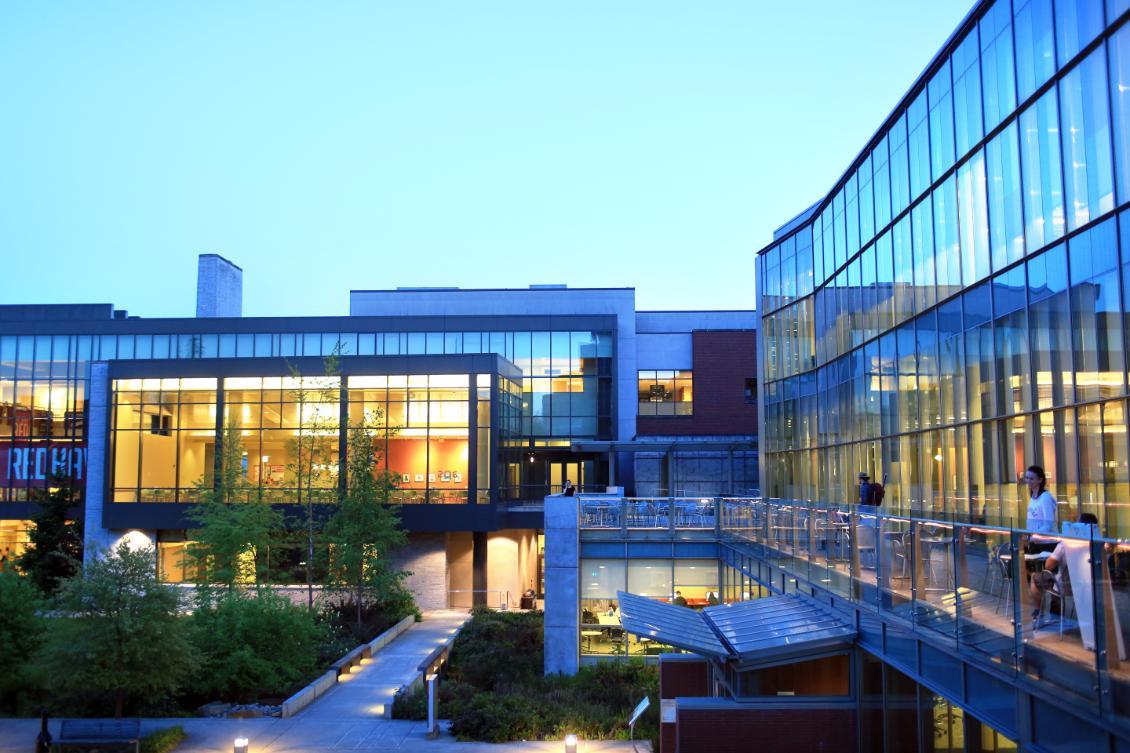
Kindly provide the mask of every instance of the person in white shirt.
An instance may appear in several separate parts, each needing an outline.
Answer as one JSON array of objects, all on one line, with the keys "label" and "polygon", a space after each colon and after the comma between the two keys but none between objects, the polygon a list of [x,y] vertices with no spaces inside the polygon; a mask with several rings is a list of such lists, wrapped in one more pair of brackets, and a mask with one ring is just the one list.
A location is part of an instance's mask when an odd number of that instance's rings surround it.
[{"label": "person in white shirt", "polygon": [[[1031,497],[1028,502],[1025,528],[1034,533],[1028,538],[1027,551],[1031,553],[1053,550],[1057,541],[1053,535],[1058,533],[1056,500],[1047,489],[1047,481],[1045,472],[1040,466],[1032,465],[1027,470],[1023,478]],[[1044,536],[1039,534],[1048,534],[1052,536]]]}]

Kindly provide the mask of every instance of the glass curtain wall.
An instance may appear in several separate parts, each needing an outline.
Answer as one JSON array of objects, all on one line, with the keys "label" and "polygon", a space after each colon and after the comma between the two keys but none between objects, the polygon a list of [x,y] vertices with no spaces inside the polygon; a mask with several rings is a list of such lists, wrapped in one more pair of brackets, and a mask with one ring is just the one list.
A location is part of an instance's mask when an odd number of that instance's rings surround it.
[{"label": "glass curtain wall", "polygon": [[[1118,3],[1053,3],[1048,0],[1000,0],[989,5],[937,62],[809,223],[760,252],[758,274],[764,338],[763,374],[767,497],[853,501],[859,471],[887,480],[885,506],[1013,521],[1024,516],[1024,492],[1017,480],[1029,464],[1044,465],[1063,520],[1094,510],[1106,535],[1129,536],[1127,430],[1127,317],[1130,299],[1130,28]],[[811,334],[797,323],[813,321]]]},{"label": "glass curtain wall", "polygon": [[199,334],[0,335],[0,502],[40,499],[63,480],[74,484],[80,500],[85,482],[85,413],[90,361],[325,356],[336,353],[346,356],[495,353],[518,364],[523,370],[519,405],[529,413],[515,427],[524,447],[566,445],[573,439],[612,439],[613,394],[613,334],[607,331],[458,331],[416,332],[203,333]]}]

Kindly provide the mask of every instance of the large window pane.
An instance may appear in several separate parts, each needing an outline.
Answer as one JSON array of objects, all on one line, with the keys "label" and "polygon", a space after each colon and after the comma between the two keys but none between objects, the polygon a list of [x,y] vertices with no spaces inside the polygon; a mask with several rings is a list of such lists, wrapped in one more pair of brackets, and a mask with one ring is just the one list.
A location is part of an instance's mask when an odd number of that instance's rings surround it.
[{"label": "large window pane", "polygon": [[1016,52],[1017,82],[1020,100],[1024,100],[1050,78],[1056,69],[1054,39],[1054,26],[1052,18],[1052,0],[1018,0],[1015,4],[1014,32],[1016,41]]},{"label": "large window pane", "polygon": [[979,30],[982,53],[982,78],[985,130],[991,130],[1015,109],[1016,103],[1010,4],[1007,0],[1000,0],[988,11],[979,23]]},{"label": "large window pane", "polygon": [[1130,201],[1130,25],[1125,25],[1109,40],[1110,72],[1111,79],[1110,92],[1114,130],[1114,147],[1117,170],[1117,199],[1120,204]]},{"label": "large window pane", "polygon": [[1100,49],[1095,51],[1061,81],[1060,90],[1063,153],[1066,168],[1065,181],[1068,228],[1075,229],[1113,208],[1113,170],[1109,122],[1105,59],[1104,52]]},{"label": "large window pane", "polygon": [[986,277],[989,272],[988,238],[989,232],[985,186],[986,182],[984,156],[979,152],[958,169],[958,179],[962,280],[966,286]]},{"label": "large window pane", "polygon": [[1012,123],[986,146],[986,172],[988,192],[988,207],[990,223],[990,243],[993,269],[998,270],[1021,258],[1024,253],[1024,237],[1021,204],[1021,191],[1019,155],[1016,124]]},{"label": "large window pane", "polygon": [[1027,248],[1032,252],[1063,236],[1065,228],[1057,100],[1054,88],[1043,95],[1020,115],[1021,163],[1026,227],[1025,234]]},{"label": "large window pane", "polygon": [[955,126],[956,152],[958,156],[966,154],[983,136],[982,107],[979,48],[977,30],[973,29],[955,51],[952,57],[953,75],[954,79],[953,94],[955,113]]},{"label": "large window pane", "polygon": [[1123,394],[1124,366],[1122,339],[1117,243],[1114,219],[1109,220],[1071,239],[1068,244],[1071,287],[1070,295],[1072,311],[1073,349],[1075,360],[1077,397],[1081,401],[1112,397]]},{"label": "large window pane", "polygon": [[1095,0],[1056,0],[1055,6],[1058,64],[1062,68],[1103,30],[1103,5]]},{"label": "large window pane", "polygon": [[927,96],[925,89],[908,107],[909,137],[909,148],[911,195],[916,197],[922,194],[929,186],[931,182]]},{"label": "large window pane", "polygon": [[951,80],[950,63],[948,60],[929,82],[928,89],[930,112],[929,116],[930,126],[931,165],[933,174],[939,176],[954,163],[954,132],[953,105],[951,93]]}]

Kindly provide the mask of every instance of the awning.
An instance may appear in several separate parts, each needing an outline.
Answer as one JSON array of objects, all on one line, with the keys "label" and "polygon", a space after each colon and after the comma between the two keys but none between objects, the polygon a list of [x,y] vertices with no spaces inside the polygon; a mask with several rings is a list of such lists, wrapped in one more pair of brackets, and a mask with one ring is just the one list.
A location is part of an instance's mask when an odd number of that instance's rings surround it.
[{"label": "awning", "polygon": [[622,625],[628,632],[708,657],[730,659],[743,667],[786,662],[851,647],[857,634],[855,628],[841,616],[816,601],[797,594],[771,597],[712,607],[700,611],[618,591]]}]

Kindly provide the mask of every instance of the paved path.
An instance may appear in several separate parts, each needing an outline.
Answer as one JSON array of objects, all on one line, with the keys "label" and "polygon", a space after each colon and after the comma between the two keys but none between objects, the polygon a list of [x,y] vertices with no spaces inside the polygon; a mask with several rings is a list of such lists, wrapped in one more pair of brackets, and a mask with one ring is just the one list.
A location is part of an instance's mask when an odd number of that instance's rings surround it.
[{"label": "paved path", "polygon": [[[424,620],[393,641],[371,660],[367,660],[311,706],[290,719],[215,719],[195,718],[142,720],[142,735],[174,725],[182,725],[188,736],[175,753],[231,753],[235,737],[248,737],[250,753],[335,753],[339,751],[420,751],[424,753],[517,753],[521,751],[562,751],[561,741],[499,744],[461,743],[444,733],[435,740],[426,738],[425,723],[385,719],[384,712],[396,689],[414,678],[418,664],[437,646],[444,642],[470,616],[462,611],[425,612]],[[38,730],[37,719],[0,719],[0,753],[31,753]],[[578,753],[628,753],[634,749],[626,742],[581,741]],[[58,736],[59,720],[52,720],[51,732]],[[641,744],[640,751],[648,750],[646,744]]]},{"label": "paved path", "polygon": [[299,713],[296,718],[310,717],[319,721],[353,719],[370,719],[383,716],[390,708],[395,692],[418,676],[417,667],[435,648],[448,640],[471,617],[467,611],[445,610],[425,613],[422,621],[397,638],[372,658],[366,660],[349,675],[339,678],[338,684],[306,709]]}]

